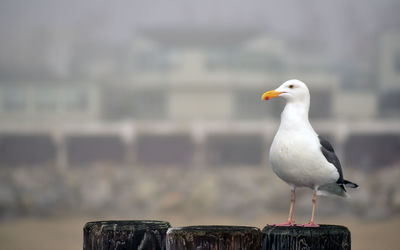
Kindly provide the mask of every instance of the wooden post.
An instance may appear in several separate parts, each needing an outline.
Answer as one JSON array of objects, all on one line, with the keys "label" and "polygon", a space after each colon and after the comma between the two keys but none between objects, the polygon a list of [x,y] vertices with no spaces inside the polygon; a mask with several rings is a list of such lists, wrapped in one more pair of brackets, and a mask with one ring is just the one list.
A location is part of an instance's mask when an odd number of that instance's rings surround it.
[{"label": "wooden post", "polygon": [[209,250],[213,249],[224,250],[235,250],[239,249],[244,250],[257,250],[261,249],[261,231],[257,228],[253,227],[235,226],[188,226],[190,227],[170,228],[167,233],[166,248],[168,250]]},{"label": "wooden post", "polygon": [[325,250],[340,250],[344,249],[346,250],[351,249],[351,239],[350,232],[345,226],[329,225],[321,225],[317,228],[303,227],[298,226],[286,227],[266,226],[263,230],[263,240],[262,249],[265,250],[295,250],[299,249],[318,250],[324,249]]},{"label": "wooden post", "polygon": [[165,242],[166,232],[170,225],[168,222],[160,221],[139,220],[135,221],[98,221],[86,223],[83,230],[84,237],[83,248],[85,250],[132,250],[136,249],[157,250],[165,250]]}]

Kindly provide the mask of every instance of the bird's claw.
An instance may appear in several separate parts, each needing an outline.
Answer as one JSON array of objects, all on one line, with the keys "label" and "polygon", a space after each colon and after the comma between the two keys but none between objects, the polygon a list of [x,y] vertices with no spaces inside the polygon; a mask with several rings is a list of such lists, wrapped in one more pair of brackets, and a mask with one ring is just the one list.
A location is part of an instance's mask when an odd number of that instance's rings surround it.
[{"label": "bird's claw", "polygon": [[300,224],[297,226],[306,227],[319,227],[319,225],[314,223],[315,222],[309,222],[305,224]]}]

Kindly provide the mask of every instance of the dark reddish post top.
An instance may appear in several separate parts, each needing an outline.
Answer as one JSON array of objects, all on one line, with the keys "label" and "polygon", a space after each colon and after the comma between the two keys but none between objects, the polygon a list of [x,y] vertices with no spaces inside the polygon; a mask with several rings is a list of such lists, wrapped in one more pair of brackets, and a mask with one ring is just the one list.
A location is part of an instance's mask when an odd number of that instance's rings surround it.
[{"label": "dark reddish post top", "polygon": [[167,233],[166,250],[209,250],[213,249],[224,250],[234,250],[238,249],[245,250],[257,250],[261,249],[261,232],[258,228],[241,226],[188,226],[190,227],[170,228]]},{"label": "dark reddish post top", "polygon": [[155,250],[165,250],[165,239],[167,230],[170,226],[169,222],[161,221],[137,220],[131,221],[98,221],[86,223],[83,230],[84,237],[83,248],[85,250],[134,250],[138,249]]},{"label": "dark reddish post top", "polygon": [[318,250],[324,249],[325,250],[351,250],[351,237],[350,232],[345,226],[329,225],[319,225],[321,226],[316,228],[295,226],[291,227],[286,227],[266,226],[263,230],[263,239],[262,250],[295,250],[299,249]]}]

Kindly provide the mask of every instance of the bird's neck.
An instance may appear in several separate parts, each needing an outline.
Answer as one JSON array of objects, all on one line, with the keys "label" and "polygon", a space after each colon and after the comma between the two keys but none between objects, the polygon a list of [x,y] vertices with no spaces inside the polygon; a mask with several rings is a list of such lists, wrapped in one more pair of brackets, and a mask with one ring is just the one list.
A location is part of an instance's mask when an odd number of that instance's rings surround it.
[{"label": "bird's neck", "polygon": [[312,128],[311,127],[308,117],[309,109],[309,102],[287,102],[286,106],[281,114],[281,121],[280,128],[287,129],[295,129],[295,130],[300,128],[300,126],[304,127],[304,126]]}]

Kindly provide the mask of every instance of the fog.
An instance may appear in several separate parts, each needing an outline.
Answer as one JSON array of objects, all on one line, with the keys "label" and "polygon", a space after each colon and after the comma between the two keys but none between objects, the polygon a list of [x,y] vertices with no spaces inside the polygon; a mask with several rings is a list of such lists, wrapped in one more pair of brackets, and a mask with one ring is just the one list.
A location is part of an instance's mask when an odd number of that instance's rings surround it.
[{"label": "fog", "polygon": [[[307,60],[307,57],[317,57],[321,66],[344,74],[348,71],[355,71],[368,76],[359,83],[360,87],[375,87],[377,53],[374,47],[380,35],[398,30],[400,18],[397,14],[399,6],[398,1],[330,1],[326,2],[306,1],[283,1],[252,1],[248,3],[241,1],[198,1],[190,3],[186,1],[157,1],[153,2],[135,1],[111,3],[107,1],[36,1],[32,2],[14,1],[2,1],[0,13],[1,57],[2,79],[8,75],[10,70],[18,68],[28,71],[35,60],[44,59],[32,54],[33,63],[24,58],[37,51],[35,47],[47,42],[56,47],[61,48],[77,41],[87,39],[94,44],[113,46],[129,43],[134,35],[142,30],[175,28],[192,29],[245,29],[256,30],[284,40],[297,51],[302,50],[294,57],[301,62]],[[66,64],[67,58],[51,55],[51,51],[42,51],[44,57],[58,57],[48,59],[57,65]],[[52,41],[41,41],[44,33],[51,36]],[[23,72],[17,71],[11,78]],[[346,84],[353,84],[350,79]],[[25,56],[20,56],[23,51]]]},{"label": "fog", "polygon": [[[290,199],[289,187],[275,175],[270,168],[268,151],[279,122],[284,100],[259,101],[262,93],[275,88],[288,79],[297,78],[307,83],[311,93],[310,120],[316,131],[331,141],[343,165],[345,178],[360,184],[360,189],[350,191],[351,199],[321,197],[317,206],[317,223],[346,225],[352,233],[353,249],[395,248],[400,216],[400,67],[400,2],[395,0],[313,1],[241,1],[237,0],[205,1],[172,0],[168,1],[22,1],[2,0],[0,4],[0,244],[7,249],[44,249],[42,242],[46,240],[48,249],[81,249],[83,224],[91,220],[124,219],[154,219],[170,221],[173,226],[197,224],[223,224],[263,226],[286,219]],[[311,213],[311,190],[300,188],[294,216],[297,223],[305,223]],[[19,233],[27,231],[28,236],[22,241]]]}]

